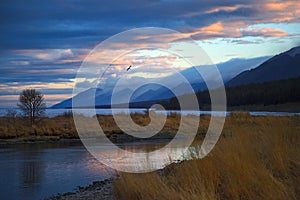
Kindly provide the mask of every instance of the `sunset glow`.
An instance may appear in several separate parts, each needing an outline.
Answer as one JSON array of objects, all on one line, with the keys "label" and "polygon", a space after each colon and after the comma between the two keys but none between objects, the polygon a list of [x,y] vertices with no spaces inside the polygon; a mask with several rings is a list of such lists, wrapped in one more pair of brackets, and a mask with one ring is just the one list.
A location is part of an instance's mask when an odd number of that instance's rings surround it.
[{"label": "sunset glow", "polygon": [[[94,62],[105,63],[113,66],[107,72],[112,80],[117,79],[127,66],[132,65],[139,66],[142,62],[144,67],[139,69],[135,76],[151,78],[169,74],[171,66],[179,70],[186,69],[186,65],[173,55],[153,52],[152,59],[143,59],[145,55],[151,56],[147,51],[142,52],[149,42],[174,44],[184,38],[190,37],[198,42],[215,64],[238,58],[246,59],[277,54],[300,44],[300,3],[295,0],[282,1],[278,0],[264,0],[260,1],[248,0],[243,2],[237,1],[173,1],[150,2],[133,0],[125,5],[120,5],[110,1],[100,1],[90,5],[82,1],[47,4],[43,2],[35,2],[36,6],[25,6],[31,3],[27,1],[22,3],[8,2],[1,4],[2,21],[1,30],[2,36],[0,40],[1,55],[0,64],[0,107],[16,107],[17,98],[20,91],[26,88],[34,88],[40,90],[45,96],[49,106],[65,99],[71,97],[76,73],[82,62],[93,48],[99,43],[118,33],[132,28],[154,26],[173,29],[182,32],[182,34],[165,35],[152,39],[147,36],[132,37],[123,43],[118,43],[108,46],[105,54],[97,55],[89,61]],[[107,58],[113,55],[119,57],[119,49],[135,47],[141,50],[119,58],[112,62]],[[150,68],[155,69],[157,73],[149,72]],[[45,13],[54,17],[50,19]],[[105,9],[113,6],[115,9]],[[80,10],[81,16],[77,15]],[[132,77],[133,73],[127,76]]]}]

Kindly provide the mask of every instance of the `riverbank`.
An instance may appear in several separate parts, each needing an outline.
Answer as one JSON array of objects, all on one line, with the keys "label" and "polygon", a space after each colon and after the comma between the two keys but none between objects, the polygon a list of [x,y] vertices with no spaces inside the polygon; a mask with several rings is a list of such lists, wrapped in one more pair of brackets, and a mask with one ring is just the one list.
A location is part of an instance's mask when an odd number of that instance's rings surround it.
[{"label": "riverbank", "polygon": [[[0,117],[0,144],[7,143],[11,144],[14,143],[19,143],[56,141],[74,139],[79,139],[74,122],[72,113],[69,112],[55,117],[44,117],[37,119],[36,123],[32,125],[29,123],[28,119],[20,117]],[[111,141],[115,143],[134,142],[145,141],[146,139],[135,138],[124,133],[117,125],[114,120],[113,116],[109,115],[99,115],[92,117],[81,116],[84,126],[89,125],[88,121],[96,117],[104,133]],[[150,139],[172,139],[177,132],[180,124],[181,115],[176,113],[170,113],[167,117],[165,125],[161,131]],[[148,113],[132,113],[130,115],[133,121],[138,125],[145,126],[150,123],[150,118]],[[208,126],[211,116],[208,114],[202,114],[201,117],[200,129],[198,131],[198,135],[206,134],[204,129]],[[297,113],[267,113],[261,112],[261,118],[264,114],[266,117],[283,116],[291,116]],[[229,114],[226,118],[239,114],[239,112],[234,112]],[[259,113],[254,113],[255,117],[260,117]],[[154,114],[159,118],[161,114]],[[194,115],[188,115],[191,117],[198,117]],[[94,127],[95,131],[100,127]],[[246,112],[243,112],[245,114],[252,115]],[[119,115],[125,115],[124,113]]]},{"label": "riverbank", "polygon": [[4,145],[5,144],[19,144],[32,143],[49,142],[55,142],[60,141],[60,137],[56,136],[28,136],[24,137],[20,137],[5,139],[0,139],[0,144]]},{"label": "riverbank", "polygon": [[80,139],[78,138],[72,139],[68,138],[68,139],[61,138],[58,136],[25,136],[27,137],[22,137],[6,139],[0,139],[0,145],[10,145],[27,144],[31,144],[50,143],[68,143],[72,142],[77,143],[82,143]]},{"label": "riverbank", "polygon": [[[64,139],[79,139],[73,118],[73,114],[69,113],[64,115],[58,116],[51,118],[46,117],[40,118],[32,126],[26,118],[17,117],[13,118],[9,117],[0,117],[0,143],[19,143],[51,141],[58,141]],[[109,115],[96,115],[99,125],[92,127],[96,134],[100,124],[104,133],[112,142],[119,143],[141,141],[145,139],[138,139],[124,133],[117,125],[114,120],[113,116]],[[178,129],[180,121],[180,114],[172,114],[167,117],[165,126],[153,139],[172,139]],[[150,118],[148,114],[133,113],[131,116],[136,123],[142,126],[146,126],[150,122]],[[93,118],[80,115],[82,121],[84,126],[88,126],[91,128],[88,122]],[[157,114],[158,118],[161,115]],[[119,115],[125,115],[124,113]]]},{"label": "riverbank", "polygon": [[47,140],[52,141],[50,140],[69,139],[78,139],[78,137],[74,123],[72,114],[67,115],[63,115],[52,118],[46,117],[37,118],[34,124],[31,124],[28,118],[18,117],[0,117],[0,139],[4,140],[13,141],[31,141],[29,140],[36,141],[40,140],[44,141]]},{"label": "riverbank", "polygon": [[107,179],[103,181],[96,181],[86,187],[78,187],[76,192],[69,192],[62,194],[58,194],[48,198],[45,198],[45,200],[73,200],[92,199],[111,200],[115,199],[113,187],[113,183],[112,179]]}]

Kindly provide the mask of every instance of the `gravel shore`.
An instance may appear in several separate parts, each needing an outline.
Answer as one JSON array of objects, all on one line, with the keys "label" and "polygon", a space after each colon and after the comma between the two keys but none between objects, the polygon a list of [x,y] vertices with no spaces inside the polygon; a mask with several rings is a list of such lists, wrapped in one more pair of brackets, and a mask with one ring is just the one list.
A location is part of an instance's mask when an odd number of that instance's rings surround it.
[{"label": "gravel shore", "polygon": [[45,199],[50,200],[77,200],[81,199],[88,200],[98,199],[105,200],[114,200],[115,198],[113,192],[113,186],[112,179],[106,179],[108,180],[100,181],[96,181],[94,182],[90,185],[86,187],[78,187],[78,191],[74,192],[70,192],[62,194],[59,194]]}]

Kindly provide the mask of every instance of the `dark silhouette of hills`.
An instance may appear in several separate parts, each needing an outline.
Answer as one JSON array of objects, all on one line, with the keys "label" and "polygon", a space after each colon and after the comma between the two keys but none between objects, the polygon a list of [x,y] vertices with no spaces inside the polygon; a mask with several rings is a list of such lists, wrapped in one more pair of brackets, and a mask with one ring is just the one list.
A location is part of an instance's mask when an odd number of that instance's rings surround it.
[{"label": "dark silhouette of hills", "polygon": [[[261,105],[265,106],[270,105],[275,105],[289,103],[300,102],[300,77],[295,78],[268,82],[244,85],[226,88],[227,104],[229,107],[233,107],[249,105]],[[210,109],[210,97],[208,91],[203,91],[196,94],[201,109]],[[159,101],[166,109],[181,109],[177,101],[176,103],[176,98],[172,98],[167,101]],[[189,98],[189,95],[185,95],[185,98]]]},{"label": "dark silhouette of hills", "polygon": [[[300,103],[300,47],[295,47],[288,51],[273,57],[254,69],[243,72],[228,82],[225,86],[227,98],[227,105],[230,107],[234,107],[256,105],[268,106],[269,105],[277,105],[289,103]],[[210,99],[209,92],[205,90],[196,93],[198,100],[201,109],[210,109]],[[163,105],[167,109],[181,109],[175,97],[171,98],[172,99],[156,102]],[[183,96],[189,100],[189,94]]]},{"label": "dark silhouette of hills", "polygon": [[[143,107],[144,104],[148,106],[151,104],[148,102],[154,102],[160,100],[166,100],[171,98],[175,96],[173,92],[167,88],[160,86],[156,84],[147,84],[138,89],[138,91],[135,91],[131,98],[130,102],[135,105],[139,105],[139,107]],[[92,107],[92,105],[86,105],[87,99],[92,97],[94,92],[95,96],[95,101],[96,107],[103,107],[107,108],[110,107],[111,98],[112,94],[112,90],[105,90],[97,88],[92,88],[78,94],[72,98],[63,101],[51,107],[54,108],[72,108],[72,99],[77,98],[80,107]],[[224,81],[227,82],[241,72],[245,70],[254,68],[270,57],[257,57],[259,58],[243,59],[233,59],[223,63],[219,63],[217,67],[221,74]],[[189,84],[195,92],[203,91],[207,89],[205,82],[199,74],[196,68],[192,67],[184,70],[179,73],[185,77],[188,83],[177,83],[176,80],[176,75],[171,75],[162,81],[170,82],[174,83],[174,90],[179,91],[179,95],[182,95],[188,93],[186,89],[187,84]],[[213,73],[211,73],[211,66],[202,66],[198,69],[207,76],[213,78]],[[120,91],[119,94],[115,94],[119,100],[119,106],[123,103],[122,95],[130,92],[129,88],[124,88],[124,91]],[[157,81],[160,82],[161,80]]]},{"label": "dark silhouette of hills", "polygon": [[262,83],[277,80],[281,80],[285,79],[294,78],[300,76],[300,47],[295,47],[288,51],[273,57],[262,64],[256,68],[249,70],[243,72],[228,82],[227,81],[226,86],[230,87],[234,86],[251,84],[256,83]]},{"label": "dark silhouette of hills", "polygon": [[[247,60],[235,59],[218,65],[218,68],[225,82],[227,96],[228,106],[255,105],[273,105],[291,102],[300,102],[300,47],[295,47],[288,51],[275,56],[264,62],[268,58],[264,57]],[[133,93],[129,105],[133,108],[148,108],[156,103],[160,103],[167,109],[180,109],[177,99],[173,93],[168,88],[162,87],[156,84],[146,84]],[[188,81],[189,84],[197,95],[200,107],[208,107],[210,103],[210,97],[205,83],[195,68],[189,68],[180,72]],[[86,98],[93,92],[95,93],[96,108],[110,108],[112,91],[106,91],[98,89],[90,89],[79,94],[73,98],[79,98],[82,102],[82,107],[91,107],[91,105],[85,105]],[[119,100],[115,107],[122,107],[125,103],[122,99],[123,95],[131,91],[127,88],[115,94]],[[54,108],[68,108],[72,107],[72,97],[52,107]],[[185,93],[186,83],[178,83],[173,87],[182,93],[178,95],[184,95],[187,99],[189,94]],[[205,66],[200,69],[209,76],[210,72],[209,66]],[[177,77],[172,75],[165,78],[165,81],[173,81]],[[260,61],[263,63],[257,67],[254,65]],[[243,69],[248,71],[240,73]],[[241,65],[238,64],[240,61]]]}]

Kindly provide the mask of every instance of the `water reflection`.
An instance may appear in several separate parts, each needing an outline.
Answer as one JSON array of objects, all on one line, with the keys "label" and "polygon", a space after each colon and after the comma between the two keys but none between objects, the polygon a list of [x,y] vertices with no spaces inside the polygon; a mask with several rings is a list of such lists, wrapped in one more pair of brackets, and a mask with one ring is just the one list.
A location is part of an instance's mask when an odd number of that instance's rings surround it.
[{"label": "water reflection", "polygon": [[[97,160],[78,142],[63,143],[59,143],[11,145],[0,145],[0,187],[1,199],[39,199],[59,193],[69,192],[73,190],[78,186],[85,186],[96,180],[102,180],[110,177],[115,174],[114,170],[102,164]],[[133,144],[123,144],[125,149],[131,152],[139,152],[143,151],[148,152],[159,147],[164,146],[164,143],[152,143],[150,144],[137,143]],[[145,161],[135,163],[127,167],[134,167],[143,166],[151,168],[167,161],[162,161],[160,155],[149,154]],[[107,151],[115,164],[127,166],[126,158],[119,155],[120,154],[109,146],[105,146],[97,149],[97,151]],[[169,149],[172,153],[180,155],[182,159],[189,159],[188,154],[184,154],[184,148]],[[168,160],[167,162],[174,162],[174,160]]]},{"label": "water reflection", "polygon": [[0,187],[1,199],[41,199],[59,193],[72,191],[78,186],[85,186],[96,180],[102,180],[111,177],[114,172],[113,170],[108,168],[92,157],[81,144],[80,142],[62,143],[57,143],[10,145],[0,145]]},{"label": "water reflection", "polygon": [[[201,153],[200,148],[193,148],[177,145],[167,147],[165,143],[160,142],[158,143],[138,143],[122,144],[122,148],[117,148],[116,146],[106,145],[101,146],[94,144],[92,146],[90,141],[89,151],[99,160],[105,164],[119,170],[129,172],[146,172],[164,168],[166,166],[174,162],[180,162],[184,160],[187,160],[198,157]],[[160,149],[161,147],[166,147],[162,149]]]},{"label": "water reflection", "polygon": [[19,180],[20,188],[27,188],[20,191],[22,191],[22,196],[25,195],[25,196],[32,195],[38,193],[39,189],[40,189],[40,185],[43,181],[44,176],[45,172],[45,166],[46,166],[44,162],[38,159],[39,155],[38,156],[39,152],[31,151],[27,151],[23,154],[21,154],[23,162],[20,162],[20,176]]}]

